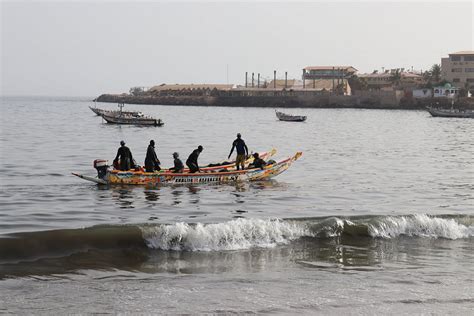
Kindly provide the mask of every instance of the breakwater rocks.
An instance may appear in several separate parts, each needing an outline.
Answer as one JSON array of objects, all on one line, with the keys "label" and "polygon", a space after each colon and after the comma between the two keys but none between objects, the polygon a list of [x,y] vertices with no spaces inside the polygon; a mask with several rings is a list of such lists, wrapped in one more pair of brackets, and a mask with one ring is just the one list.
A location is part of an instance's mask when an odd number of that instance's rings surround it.
[{"label": "breakwater rocks", "polygon": [[[136,96],[127,94],[102,94],[95,101],[100,102],[123,103],[132,104],[172,105],[189,106],[214,106],[235,107],[308,108],[355,108],[378,109],[424,109],[426,106],[438,103],[439,107],[447,107],[451,106],[451,101],[445,98],[408,99],[395,93],[377,92],[363,91],[350,96],[326,94],[310,95],[312,94],[284,94],[271,96],[250,94],[246,95],[232,95],[228,94],[214,95],[162,95],[144,94]],[[474,108],[473,102],[469,100],[468,101],[459,103],[466,108]]]}]

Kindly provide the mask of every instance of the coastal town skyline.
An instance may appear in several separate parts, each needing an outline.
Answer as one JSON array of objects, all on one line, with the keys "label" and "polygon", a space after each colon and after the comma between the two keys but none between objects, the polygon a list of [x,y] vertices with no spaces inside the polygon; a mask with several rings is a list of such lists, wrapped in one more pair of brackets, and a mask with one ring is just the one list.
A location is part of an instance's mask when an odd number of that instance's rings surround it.
[{"label": "coastal town skyline", "polygon": [[288,71],[288,78],[301,78],[301,69],[308,66],[341,65],[353,66],[361,73],[369,73],[375,70],[401,68],[418,71],[428,69],[450,53],[463,50],[472,50],[472,2],[445,3],[441,2],[389,3],[327,3],[323,2],[290,4],[261,2],[253,5],[246,3],[118,3],[100,2],[89,4],[51,2],[47,3],[3,2],[2,7],[2,70],[1,95],[40,95],[93,96],[103,92],[125,92],[135,86],[153,86],[163,83],[224,83],[243,84],[246,73],[261,73],[263,77],[273,77],[273,71],[277,70],[279,79]]}]

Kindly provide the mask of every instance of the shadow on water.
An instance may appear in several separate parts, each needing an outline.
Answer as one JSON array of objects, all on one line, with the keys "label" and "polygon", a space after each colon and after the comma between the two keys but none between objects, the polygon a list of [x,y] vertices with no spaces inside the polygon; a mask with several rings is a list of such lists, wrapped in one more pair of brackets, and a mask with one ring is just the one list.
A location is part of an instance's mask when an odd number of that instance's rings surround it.
[{"label": "shadow on water", "polygon": [[[418,238],[375,239],[368,237],[343,236],[335,238],[315,238],[305,237],[286,245],[282,245],[271,248],[253,248],[244,250],[224,251],[166,251],[147,248],[144,243],[138,236],[134,228],[130,228],[127,240],[112,240],[105,238],[99,246],[91,247],[82,247],[65,254],[61,242],[57,243],[56,253],[42,258],[35,258],[35,251],[13,254],[17,256],[25,256],[24,260],[0,260],[0,279],[34,276],[47,276],[56,274],[77,273],[83,270],[118,270],[148,273],[195,274],[203,273],[252,272],[260,272],[268,270],[289,268],[317,269],[335,273],[347,271],[371,271],[385,269],[416,269],[428,265],[437,264],[441,266],[454,263],[446,260],[465,262],[470,261],[459,257],[469,256],[468,249],[472,249],[472,238],[461,240],[453,240]],[[56,238],[52,236],[44,236],[35,240],[39,245],[44,238]]]}]

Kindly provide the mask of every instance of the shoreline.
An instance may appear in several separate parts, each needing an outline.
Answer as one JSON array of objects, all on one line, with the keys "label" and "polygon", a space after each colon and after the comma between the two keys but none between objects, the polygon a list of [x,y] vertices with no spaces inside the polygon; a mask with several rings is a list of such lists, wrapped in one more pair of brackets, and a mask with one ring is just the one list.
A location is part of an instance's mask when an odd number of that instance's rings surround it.
[{"label": "shoreline", "polygon": [[[148,95],[136,96],[125,94],[102,94],[94,100],[98,102],[113,103],[140,104],[175,106],[205,106],[228,107],[251,107],[274,108],[347,108],[370,109],[403,110],[423,110],[428,106],[436,103],[441,107],[451,107],[451,99],[443,98],[407,99],[401,98],[397,99],[395,93],[392,95],[377,93],[368,93],[348,96],[334,95],[274,95],[276,96],[244,95],[235,96],[229,95],[200,95],[196,96],[188,95]],[[457,105],[470,109],[474,109],[474,100],[458,100]]]}]

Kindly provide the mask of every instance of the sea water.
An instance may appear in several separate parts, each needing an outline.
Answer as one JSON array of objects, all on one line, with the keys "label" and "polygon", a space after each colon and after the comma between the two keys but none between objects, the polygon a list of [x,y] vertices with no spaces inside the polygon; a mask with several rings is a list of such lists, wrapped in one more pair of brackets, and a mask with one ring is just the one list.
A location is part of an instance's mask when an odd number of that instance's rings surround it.
[{"label": "sea water", "polygon": [[[396,111],[349,109],[287,109],[283,111],[309,116],[305,123],[281,122],[276,119],[273,109],[176,106],[127,105],[127,110],[138,110],[164,120],[165,127],[110,126],[88,109],[92,98],[73,98],[20,97],[2,99],[0,145],[0,312],[20,314],[85,313],[158,313],[379,314],[469,314],[474,309],[474,136],[474,119],[434,118],[424,111]],[[199,144],[205,148],[198,160],[202,165],[225,160],[238,131],[251,151],[278,150],[274,160],[283,159],[301,150],[304,154],[288,170],[271,181],[222,185],[98,186],[73,176],[71,172],[94,176],[93,159],[113,160],[121,140],[125,140],[138,164],[143,164],[149,140],[154,139],[158,156],[164,168],[172,165],[172,153],[178,151],[183,161]],[[98,104],[100,108],[116,109],[116,104]]]}]

